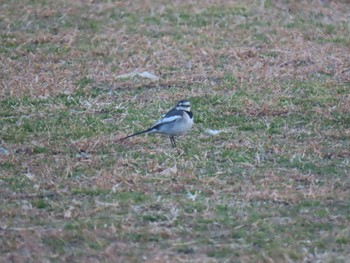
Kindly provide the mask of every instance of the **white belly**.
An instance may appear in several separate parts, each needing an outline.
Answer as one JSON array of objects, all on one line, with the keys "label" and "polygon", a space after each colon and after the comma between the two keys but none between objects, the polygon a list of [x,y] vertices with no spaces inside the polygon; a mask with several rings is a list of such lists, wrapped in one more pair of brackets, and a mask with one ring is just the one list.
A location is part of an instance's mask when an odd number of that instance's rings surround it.
[{"label": "white belly", "polygon": [[189,131],[192,127],[194,122],[193,123],[193,118],[191,119],[187,113],[183,113],[183,118],[180,119],[167,125],[162,126],[158,131],[158,133],[164,134],[170,136],[178,136],[183,134]]}]

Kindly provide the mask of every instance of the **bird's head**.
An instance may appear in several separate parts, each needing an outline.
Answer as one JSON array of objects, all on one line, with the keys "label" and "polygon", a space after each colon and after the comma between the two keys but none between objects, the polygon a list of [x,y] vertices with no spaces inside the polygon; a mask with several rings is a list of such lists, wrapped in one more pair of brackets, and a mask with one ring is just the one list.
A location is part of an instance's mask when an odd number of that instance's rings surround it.
[{"label": "bird's head", "polygon": [[176,109],[179,110],[188,111],[188,113],[191,109],[191,106],[189,101],[187,100],[181,100],[181,102],[180,100],[176,106]]}]

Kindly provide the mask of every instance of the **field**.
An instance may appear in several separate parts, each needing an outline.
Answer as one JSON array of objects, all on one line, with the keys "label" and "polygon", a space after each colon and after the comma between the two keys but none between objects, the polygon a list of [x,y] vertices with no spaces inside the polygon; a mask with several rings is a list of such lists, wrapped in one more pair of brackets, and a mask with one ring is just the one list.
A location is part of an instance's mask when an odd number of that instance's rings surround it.
[{"label": "field", "polygon": [[[350,1],[306,1],[268,0],[230,1],[226,0],[190,1],[103,1],[3,0],[0,7],[0,262],[349,262],[350,251]],[[148,135],[136,137],[120,142],[119,138],[149,127],[180,99],[190,99],[196,123],[190,133],[177,139],[178,148],[173,149],[167,137]],[[124,76],[133,72],[148,72],[160,78],[155,80],[138,76]]]}]

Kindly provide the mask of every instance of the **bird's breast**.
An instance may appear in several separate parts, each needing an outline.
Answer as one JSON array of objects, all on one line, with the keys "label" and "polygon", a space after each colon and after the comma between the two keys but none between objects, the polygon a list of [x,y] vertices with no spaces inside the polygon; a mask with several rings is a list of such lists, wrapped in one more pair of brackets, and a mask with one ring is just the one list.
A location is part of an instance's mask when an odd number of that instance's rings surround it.
[{"label": "bird's breast", "polygon": [[183,114],[183,118],[181,120],[182,124],[181,125],[184,131],[183,133],[184,133],[191,129],[194,123],[193,116],[192,112],[184,112]]}]

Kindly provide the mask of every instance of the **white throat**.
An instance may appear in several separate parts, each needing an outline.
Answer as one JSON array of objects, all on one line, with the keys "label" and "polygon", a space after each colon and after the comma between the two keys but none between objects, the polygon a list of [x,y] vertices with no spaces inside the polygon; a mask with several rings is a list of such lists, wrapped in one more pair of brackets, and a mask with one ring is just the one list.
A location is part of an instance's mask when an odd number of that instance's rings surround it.
[{"label": "white throat", "polygon": [[188,111],[189,112],[191,108],[190,106],[177,106],[176,109],[180,111]]}]

